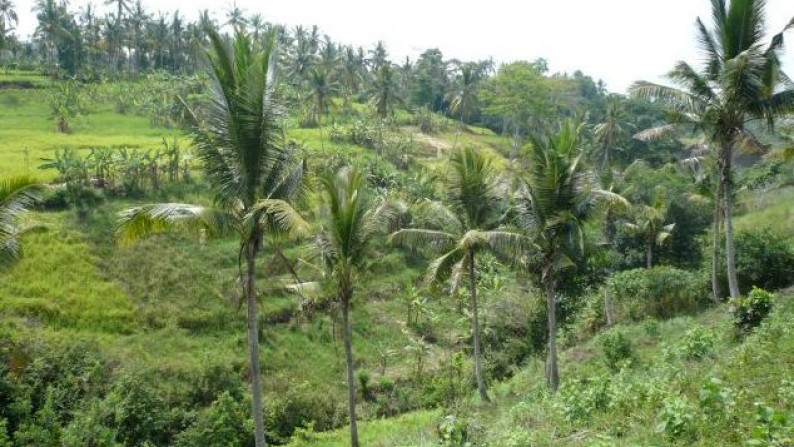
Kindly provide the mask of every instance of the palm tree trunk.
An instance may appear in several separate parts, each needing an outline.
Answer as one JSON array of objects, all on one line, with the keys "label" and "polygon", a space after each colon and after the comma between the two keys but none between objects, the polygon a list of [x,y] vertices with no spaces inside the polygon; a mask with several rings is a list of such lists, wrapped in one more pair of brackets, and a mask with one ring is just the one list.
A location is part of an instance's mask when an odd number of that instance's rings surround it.
[{"label": "palm tree trunk", "polygon": [[722,193],[721,182],[718,182],[718,185],[715,200],[715,207],[713,229],[712,254],[711,265],[712,296],[715,303],[719,302],[721,298],[721,294],[718,271],[719,267],[719,246],[721,231],[721,209]]},{"label": "palm tree trunk", "polygon": [[735,298],[740,295],[737,275],[735,257],[734,235],[732,221],[731,184],[732,149],[730,145],[727,145],[723,152],[722,169],[720,178],[721,186],[724,196],[724,209],[726,256],[726,263],[730,297]]},{"label": "palm tree trunk", "polygon": [[[456,131],[454,140],[452,148],[453,152],[457,147],[458,139],[464,125],[463,116],[461,115],[459,122],[458,128]],[[440,148],[439,150],[439,155],[440,153]]]},{"label": "palm tree trunk", "polygon": [[481,399],[485,402],[490,402],[482,372],[481,355],[481,346],[477,296],[476,273],[474,254],[471,250],[468,253],[468,262],[471,292],[472,324],[475,364],[475,373],[479,392]]},{"label": "palm tree trunk", "polygon": [[356,394],[354,372],[354,367],[352,345],[352,332],[349,320],[349,301],[352,293],[348,292],[343,292],[342,300],[342,307],[344,331],[344,340],[347,371],[348,395],[348,406],[350,430],[351,442],[351,447],[359,447],[356,410]]},{"label": "palm tree trunk", "polygon": [[646,244],[646,267],[647,269],[651,269],[653,265],[653,241],[647,241]]},{"label": "palm tree trunk", "polygon": [[246,249],[246,285],[245,289],[247,308],[248,341],[249,349],[249,364],[251,376],[252,400],[252,409],[255,428],[255,447],[267,447],[263,413],[263,391],[261,381],[259,350],[259,340],[257,323],[257,303],[255,287],[255,244],[249,240]]},{"label": "palm tree trunk", "polygon": [[547,298],[548,329],[549,331],[547,368],[547,382],[552,391],[556,391],[559,386],[559,374],[557,360],[557,344],[556,340],[557,330],[556,305],[554,279],[551,273],[547,273],[545,280],[544,279]]}]

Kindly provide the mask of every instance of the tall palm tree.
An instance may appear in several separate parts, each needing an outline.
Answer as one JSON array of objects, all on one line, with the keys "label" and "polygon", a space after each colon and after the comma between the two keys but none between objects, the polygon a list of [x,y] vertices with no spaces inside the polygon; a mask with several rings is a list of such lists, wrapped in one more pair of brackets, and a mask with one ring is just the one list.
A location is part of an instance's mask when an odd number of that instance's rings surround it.
[{"label": "tall palm tree", "polygon": [[254,13],[249,20],[249,24],[252,31],[255,42],[259,42],[260,35],[264,33],[267,28],[267,24],[264,19],[261,13]]},{"label": "tall palm tree", "polygon": [[349,314],[357,278],[371,258],[370,245],[374,237],[380,232],[386,230],[395,210],[387,200],[375,207],[368,196],[365,175],[353,169],[344,168],[335,174],[331,173],[321,178],[322,189],[328,211],[318,243],[323,259],[328,278],[332,282],[336,299],[341,306],[343,322],[348,392],[348,406],[351,442],[351,447],[359,447],[356,411],[356,398],[352,334]]},{"label": "tall palm tree", "polygon": [[309,88],[310,108],[308,122],[319,126],[321,140],[321,144],[324,145],[322,131],[323,133],[322,120],[333,104],[333,99],[338,93],[340,89],[340,85],[323,67],[319,66],[312,69],[309,78]]},{"label": "tall palm tree", "polygon": [[111,43],[111,47],[113,48],[113,71],[117,70],[123,49],[124,43],[124,27],[123,22],[125,12],[130,12],[130,0],[105,0],[104,4],[110,6],[115,5],[116,11],[114,18],[115,22],[113,26],[115,33],[113,33],[114,39]]},{"label": "tall palm tree", "polygon": [[765,119],[772,126],[776,117],[794,109],[794,90],[789,79],[782,70],[779,55],[783,45],[783,33],[794,25],[794,20],[780,33],[774,36],[769,44],[764,44],[766,0],[711,0],[713,23],[710,30],[701,20],[697,20],[698,41],[706,62],[700,71],[682,61],[667,75],[679,88],[642,81],[635,83],[631,89],[633,95],[666,103],[674,122],[692,124],[702,129],[717,152],[717,168],[719,176],[717,200],[723,202],[722,211],[724,215],[727,274],[731,298],[739,295],[739,286],[737,281],[732,216],[732,161],[736,149],[759,146],[753,135],[744,128],[749,119]]},{"label": "tall palm tree", "polygon": [[380,67],[377,73],[377,77],[373,83],[371,93],[372,94],[371,101],[375,107],[376,115],[381,119],[385,118],[391,114],[396,103],[399,103],[401,100],[397,92],[399,87],[394,75],[394,71],[388,62]]},{"label": "tall palm tree", "polygon": [[15,10],[14,3],[10,0],[0,0],[0,23],[4,24],[7,29],[11,29],[18,24],[18,16]]},{"label": "tall palm tree", "polygon": [[458,138],[462,128],[478,105],[478,93],[481,77],[475,63],[465,63],[460,68],[460,72],[447,99],[450,104],[450,110],[459,115],[459,127],[454,138],[453,148],[457,147]]},{"label": "tall palm tree", "polygon": [[226,16],[227,20],[224,25],[230,25],[236,33],[237,30],[244,31],[248,23],[248,21],[245,16],[245,11],[237,5],[236,1],[234,1],[232,7],[226,11]]},{"label": "tall palm tree", "polygon": [[44,43],[47,55],[50,65],[51,74],[55,75],[56,54],[58,49],[58,44],[64,36],[68,36],[68,32],[63,26],[63,21],[64,17],[67,13],[65,7],[56,3],[55,0],[36,0],[33,9],[36,14],[38,24],[34,32],[34,36],[41,39]]},{"label": "tall palm tree", "polygon": [[203,162],[205,175],[215,194],[215,207],[173,203],[146,205],[127,210],[121,214],[118,236],[122,241],[130,241],[147,234],[172,229],[193,232],[200,231],[209,237],[234,234],[240,241],[239,255],[245,262],[244,291],[247,308],[248,339],[252,394],[252,406],[256,447],[266,446],[262,405],[262,392],[257,321],[256,258],[266,243],[266,236],[292,235],[297,236],[307,233],[307,225],[289,203],[300,190],[304,164],[297,160],[290,146],[284,146],[280,117],[281,107],[274,95],[275,81],[272,77],[276,37],[274,31],[268,34],[265,47],[260,50],[243,30],[237,29],[231,48],[215,30],[206,29],[212,45],[209,52],[210,102],[203,122],[192,116],[192,130],[197,155]]},{"label": "tall palm tree", "polygon": [[482,370],[481,337],[479,323],[479,310],[476,260],[480,253],[488,251],[511,256],[524,246],[525,239],[517,233],[502,227],[506,204],[499,189],[495,172],[490,159],[475,149],[468,147],[452,153],[449,163],[450,169],[447,179],[448,205],[437,202],[425,202],[417,211],[418,218],[414,228],[401,229],[390,236],[392,243],[416,249],[428,249],[443,254],[429,264],[425,280],[429,283],[440,283],[451,278],[453,294],[458,288],[468,275],[469,285],[475,372],[479,394],[483,401],[490,402]]},{"label": "tall palm tree", "polygon": [[617,95],[610,95],[607,99],[606,115],[603,122],[596,125],[593,130],[596,147],[596,157],[600,159],[600,168],[602,172],[606,172],[610,170],[611,164],[611,155],[612,151],[623,151],[622,146],[629,137],[629,132],[632,126],[626,119],[625,106],[623,98]]},{"label": "tall palm tree", "polygon": [[459,114],[461,125],[469,119],[479,103],[477,95],[481,78],[481,74],[477,69],[477,65],[473,63],[465,63],[460,68],[460,72],[457,77],[456,82],[453,86],[453,90],[449,96],[450,108],[453,112]]},{"label": "tall palm tree", "polygon": [[353,47],[348,46],[344,50],[340,70],[340,77],[344,87],[344,103],[345,107],[348,105],[350,97],[358,94],[363,77],[364,69],[364,61],[357,54]]},{"label": "tall palm tree", "polygon": [[23,232],[21,220],[23,216],[35,202],[41,199],[45,187],[24,176],[19,176],[0,181],[0,267],[6,267],[20,258],[21,252],[20,236]]},{"label": "tall palm tree", "polygon": [[369,52],[371,56],[369,60],[370,65],[372,72],[377,74],[383,66],[391,64],[388,60],[388,53],[386,49],[385,45],[382,41],[378,41],[374,49],[370,50]]},{"label": "tall palm tree", "polygon": [[137,0],[130,10],[130,14],[128,18],[128,27],[130,34],[130,44],[135,53],[130,59],[130,63],[132,67],[132,72],[133,76],[137,74],[140,68],[145,44],[144,33],[144,28],[151,17],[142,5],[141,0]]},{"label": "tall palm tree", "polygon": [[572,123],[564,123],[556,135],[532,138],[532,164],[527,176],[521,179],[517,203],[518,222],[532,241],[535,250],[523,259],[524,266],[539,277],[546,295],[548,318],[548,358],[546,368],[548,385],[555,391],[559,385],[556,336],[557,330],[556,308],[559,276],[564,269],[575,267],[577,259],[581,259],[584,253],[585,239],[584,225],[587,219],[592,215],[599,200],[603,199],[622,202],[626,201],[616,194],[596,188],[589,184],[582,161],[582,151],[579,146],[579,128]]}]

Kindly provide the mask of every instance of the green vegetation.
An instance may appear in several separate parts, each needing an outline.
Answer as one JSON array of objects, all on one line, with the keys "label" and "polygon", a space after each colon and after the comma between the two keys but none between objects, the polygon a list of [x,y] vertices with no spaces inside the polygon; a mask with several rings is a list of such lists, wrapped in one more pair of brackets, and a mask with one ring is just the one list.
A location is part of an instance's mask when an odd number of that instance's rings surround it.
[{"label": "green vegetation", "polygon": [[788,446],[794,436],[794,291],[794,183],[792,90],[778,62],[784,33],[764,42],[763,0],[715,1],[711,28],[698,21],[699,40],[708,58],[702,70],[680,62],[670,76],[680,89],[639,82],[627,96],[612,93],[584,73],[552,73],[544,60],[507,62],[447,60],[439,49],[427,49],[416,59],[394,64],[383,41],[368,51],[334,41],[317,27],[288,29],[233,5],[220,25],[204,10],[195,23],[174,12],[153,17],[140,2],[112,1],[110,15],[52,0],[36,1],[37,31],[29,42],[16,39],[14,3],[0,0],[0,339],[0,446],[382,446]]}]

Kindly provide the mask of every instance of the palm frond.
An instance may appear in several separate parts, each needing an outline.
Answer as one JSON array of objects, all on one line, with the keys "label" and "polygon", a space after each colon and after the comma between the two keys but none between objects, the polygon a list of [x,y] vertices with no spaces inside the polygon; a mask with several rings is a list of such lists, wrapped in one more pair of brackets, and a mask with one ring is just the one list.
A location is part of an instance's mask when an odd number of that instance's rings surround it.
[{"label": "palm frond", "polygon": [[746,154],[757,155],[762,155],[768,152],[769,147],[763,144],[748,130],[735,131],[734,141],[733,142],[736,147]]},{"label": "palm frond", "polygon": [[667,76],[677,84],[682,86],[688,93],[697,97],[699,101],[706,103],[711,102],[716,98],[716,94],[709,84],[708,80],[703,77],[693,69],[690,65],[683,61],[679,61],[674,68]]},{"label": "palm frond", "polygon": [[686,91],[671,87],[644,81],[637,81],[629,88],[630,96],[652,102],[659,102],[673,109],[690,112],[698,112],[703,106],[701,99]]},{"label": "palm frond", "polygon": [[456,265],[460,263],[464,258],[466,253],[457,247],[432,261],[429,265],[424,280],[427,285],[439,284],[445,281],[451,277]]},{"label": "palm frond", "polygon": [[493,253],[501,260],[510,263],[515,263],[529,255],[533,251],[537,252],[541,250],[530,238],[523,234],[517,229],[503,228],[505,229],[487,231],[481,232],[480,239],[489,251]]},{"label": "palm frond", "polygon": [[658,140],[666,137],[672,134],[679,128],[679,124],[667,124],[643,130],[635,134],[633,138],[640,141],[646,142]]},{"label": "palm frond", "polygon": [[421,250],[428,249],[436,251],[448,250],[457,243],[457,238],[455,234],[437,230],[419,229],[410,228],[398,230],[389,236],[389,242],[396,246],[405,247],[414,250]]},{"label": "palm frond", "polygon": [[268,234],[276,236],[285,236],[289,238],[298,238],[307,237],[310,233],[310,225],[293,206],[286,201],[278,199],[264,199],[253,205],[248,213],[244,218],[245,223],[244,227],[250,230],[257,228],[261,228]]},{"label": "palm frond", "polygon": [[239,217],[228,211],[188,204],[174,203],[162,203],[145,205],[125,210],[120,213],[116,232],[116,236],[121,244],[129,244],[141,238],[158,233],[176,232],[212,238],[218,238],[233,234],[238,234],[241,230],[241,222]]},{"label": "palm frond", "polygon": [[449,207],[438,201],[425,200],[418,203],[412,207],[413,219],[416,225],[431,229],[446,231],[453,233],[463,233],[463,225],[458,216]]},{"label": "palm frond", "polygon": [[20,237],[24,230],[21,226],[22,217],[28,210],[32,206],[41,199],[46,187],[35,182],[32,178],[25,176],[19,176],[0,181],[0,267],[11,265],[19,259],[22,251]]}]

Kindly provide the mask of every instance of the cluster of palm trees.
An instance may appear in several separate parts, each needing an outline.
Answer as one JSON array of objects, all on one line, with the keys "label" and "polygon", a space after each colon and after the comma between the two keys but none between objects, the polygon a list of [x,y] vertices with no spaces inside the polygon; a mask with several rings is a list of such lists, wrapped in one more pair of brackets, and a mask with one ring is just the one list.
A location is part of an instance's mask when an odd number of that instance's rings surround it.
[{"label": "cluster of palm trees", "polygon": [[[211,97],[202,121],[193,116],[192,129],[197,157],[203,161],[204,173],[215,194],[214,207],[172,203],[146,205],[123,211],[117,235],[125,243],[148,234],[175,229],[213,237],[234,235],[240,240],[239,255],[244,266],[242,284],[248,311],[248,334],[256,444],[265,445],[258,335],[256,273],[257,255],[263,250],[281,251],[280,244],[286,239],[316,234],[327,278],[341,308],[345,327],[345,347],[348,369],[351,433],[353,445],[357,445],[353,359],[349,311],[357,280],[370,256],[369,248],[374,237],[391,229],[393,217],[407,211],[401,204],[388,200],[379,202],[368,196],[363,174],[349,167],[320,179],[326,211],[316,232],[295,207],[304,195],[304,163],[284,141],[279,124],[281,107],[277,102],[272,75],[277,54],[275,30],[268,31],[264,37],[266,44],[261,49],[240,29],[230,47],[216,31],[208,31],[212,49],[209,54]],[[441,253],[428,267],[427,280],[436,284],[450,278],[454,290],[467,278],[471,301],[476,376],[482,400],[489,400],[482,372],[477,297],[477,257],[489,250],[539,274],[548,295],[550,333],[549,384],[555,389],[559,382],[556,366],[555,319],[557,274],[581,255],[583,225],[601,195],[591,188],[583,169],[576,125],[564,124],[558,134],[536,141],[532,171],[525,177],[519,176],[520,188],[513,188],[497,175],[488,157],[470,147],[454,152],[450,159],[446,201],[421,203],[412,208],[413,224],[391,234],[392,243]]]},{"label": "cluster of palm trees", "polygon": [[[71,75],[135,76],[152,70],[191,73],[201,68],[201,49],[209,45],[207,30],[248,31],[258,46],[264,44],[263,38],[273,29],[277,30],[280,52],[277,64],[279,72],[286,73],[306,109],[306,122],[317,125],[332,104],[331,98],[341,98],[345,107],[354,101],[372,100],[378,116],[386,117],[396,105],[410,102],[415,107],[428,107],[436,111],[449,111],[465,122],[471,119],[477,106],[476,91],[480,83],[494,68],[491,61],[465,63],[455,60],[442,60],[439,50],[428,50],[414,63],[408,58],[401,65],[391,62],[384,42],[379,42],[370,50],[335,42],[315,26],[308,28],[301,26],[290,28],[268,22],[260,13],[249,15],[235,3],[226,12],[223,20],[216,20],[208,10],[201,11],[196,22],[187,21],[179,12],[151,14],[139,0],[104,0],[110,11],[102,16],[90,1],[76,11],[71,10],[68,0],[36,0],[33,10],[38,21],[34,37],[44,61],[45,69],[53,74],[64,71]],[[16,22],[17,15],[10,0],[0,2],[0,23],[9,34],[8,24]]]},{"label": "cluster of palm trees", "polygon": [[[257,322],[256,259],[263,249],[278,251],[284,238],[303,237],[316,232],[326,274],[344,316],[351,444],[357,446],[354,368],[349,313],[357,278],[367,261],[372,240],[380,232],[388,232],[393,216],[406,210],[388,201],[377,202],[368,196],[362,174],[349,167],[320,179],[326,211],[319,230],[315,232],[295,207],[304,194],[304,162],[283,142],[272,75],[282,55],[276,51],[277,31],[273,27],[262,33],[263,46],[251,40],[238,22],[233,46],[229,46],[215,30],[207,30],[212,49],[210,55],[212,96],[203,122],[194,119],[193,132],[198,155],[203,161],[206,176],[217,196],[214,208],[183,204],[156,204],[132,208],[122,214],[118,237],[125,241],[174,227],[211,236],[236,235],[240,241],[240,256],[245,265],[243,287],[248,310],[248,333],[256,445],[265,445]],[[483,401],[490,400],[482,371],[478,312],[477,255],[488,251],[535,275],[546,296],[548,316],[547,382],[553,390],[559,386],[556,345],[556,304],[561,273],[581,260],[585,248],[584,223],[597,211],[599,202],[626,204],[619,195],[597,188],[585,169],[580,142],[580,127],[568,122],[547,136],[533,138],[530,168],[509,180],[498,177],[487,156],[469,147],[454,152],[449,159],[446,201],[421,203],[411,208],[412,224],[389,235],[393,244],[439,254],[428,266],[426,278],[431,284],[449,281],[452,292],[469,283],[475,372],[479,393]],[[726,224],[728,268],[734,270],[730,294],[738,294],[733,259],[730,204],[731,157],[735,148],[755,143],[743,125],[750,116],[771,119],[794,103],[791,90],[780,91],[783,80],[776,55],[783,35],[775,36],[767,50],[758,45],[763,27],[763,0],[734,1],[729,8],[723,0],[714,0],[715,28],[711,31],[698,22],[711,61],[701,74],[681,62],[671,76],[689,88],[689,92],[642,82],[635,84],[632,93],[674,105],[671,115],[703,129],[716,149],[720,177],[718,197]],[[332,90],[327,78],[338,53],[328,45],[314,47],[312,35],[297,33],[292,70],[293,77],[302,75],[325,87],[315,97],[316,112],[322,114]],[[652,234],[647,262],[652,265],[652,248],[673,231],[658,209],[648,210],[632,226],[643,235]],[[625,131],[615,125],[619,111],[613,110],[604,126],[596,129],[596,136],[606,148]],[[378,46],[372,70],[387,78],[392,68]],[[388,104],[378,104],[378,112],[388,113]],[[602,164],[608,167],[609,157],[604,154]]]},{"label": "cluster of palm trees", "polygon": [[[776,118],[794,111],[794,86],[782,69],[779,55],[784,43],[784,33],[794,26],[794,19],[779,33],[773,36],[769,43],[765,43],[765,0],[712,0],[713,25],[709,29],[701,19],[697,20],[698,39],[704,58],[704,64],[700,70],[681,60],[667,76],[679,87],[673,87],[641,81],[634,84],[630,92],[638,97],[666,104],[671,124],[642,133],[647,138],[662,135],[679,126],[688,126],[703,132],[712,156],[718,177],[714,190],[715,213],[714,217],[715,241],[720,239],[720,222],[724,223],[726,264],[730,298],[738,297],[740,293],[737,278],[732,217],[733,179],[733,159],[737,151],[748,150],[761,153],[766,149],[746,127],[751,120],[763,120],[773,127]],[[716,273],[712,276],[714,300],[720,299],[719,285]],[[715,267],[718,247],[715,242],[712,258]]]}]

